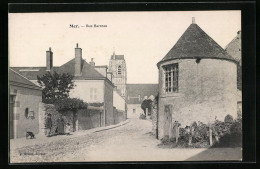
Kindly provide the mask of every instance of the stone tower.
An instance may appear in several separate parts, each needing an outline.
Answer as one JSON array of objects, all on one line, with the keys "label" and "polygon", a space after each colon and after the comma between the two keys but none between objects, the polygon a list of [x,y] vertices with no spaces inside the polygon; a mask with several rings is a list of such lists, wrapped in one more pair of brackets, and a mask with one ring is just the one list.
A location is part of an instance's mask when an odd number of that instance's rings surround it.
[{"label": "stone tower", "polygon": [[177,136],[172,131],[172,126],[174,126],[176,121],[180,123],[182,127],[189,126],[194,122],[198,122],[199,121],[206,124],[212,123],[216,120],[224,121],[227,114],[232,115],[234,119],[237,118],[237,72],[236,67],[238,62],[231,56],[208,35],[195,23],[195,19],[193,19],[192,23],[176,43],[157,65],[159,70],[159,77],[158,120],[158,134],[159,140],[165,136],[173,137]]},{"label": "stone tower", "polygon": [[125,98],[127,94],[126,89],[127,78],[126,63],[124,57],[124,55],[115,55],[115,53],[114,51],[112,56],[111,54],[111,59],[110,59],[108,71],[111,72],[112,72],[112,81],[117,88],[118,91],[120,95],[124,98]]}]

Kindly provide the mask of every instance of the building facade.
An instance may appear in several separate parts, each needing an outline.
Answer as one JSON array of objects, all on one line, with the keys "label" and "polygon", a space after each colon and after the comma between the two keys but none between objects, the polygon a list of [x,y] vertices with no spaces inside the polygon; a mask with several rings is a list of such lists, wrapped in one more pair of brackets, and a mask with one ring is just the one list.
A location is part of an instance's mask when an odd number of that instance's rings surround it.
[{"label": "building facade", "polygon": [[230,55],[238,62],[237,67],[237,89],[238,87],[237,94],[237,102],[238,116],[242,117],[242,57],[241,52],[242,54],[241,41],[241,31],[238,31],[236,37],[227,45],[225,49],[229,55]]},{"label": "building facade", "polygon": [[125,60],[124,55],[115,55],[115,52],[114,52],[109,62],[108,72],[111,72],[112,74],[112,81],[116,87],[118,91],[118,92],[124,99],[127,95],[127,91],[126,87],[127,81],[127,73],[126,64]]},{"label": "building facade", "polygon": [[129,118],[139,118],[140,114],[144,113],[144,112],[141,107],[142,102],[146,99],[150,99],[153,100],[158,94],[158,84],[127,84],[127,87],[128,95],[126,100],[127,104],[127,113]]},{"label": "building facade", "polygon": [[73,81],[76,86],[70,92],[70,97],[75,98],[79,98],[88,103],[103,103],[104,110],[102,116],[102,126],[110,125],[114,123],[113,116],[113,92],[115,87],[112,82],[111,75],[107,71],[107,66],[96,66],[93,58],[89,64],[82,57],[82,49],[78,47],[77,43],[75,50],[75,57],[66,63],[58,67],[53,67],[53,53],[50,48],[46,53],[46,67],[13,67],[13,69],[20,73],[31,81],[37,84],[37,76],[41,76],[48,72],[66,73],[70,74],[74,76]]},{"label": "building facade", "polygon": [[22,137],[26,137],[26,132],[30,131],[36,134],[39,132],[39,104],[41,103],[42,99],[42,91],[40,87],[36,85],[20,74],[11,69],[9,69],[9,125],[10,123],[9,128],[10,139],[20,138]]},{"label": "building facade", "polygon": [[242,51],[241,46],[241,31],[238,31],[236,36],[225,48],[225,49],[229,55],[230,55],[238,62],[239,62],[240,67],[242,64],[242,60],[241,55]]},{"label": "building facade", "polygon": [[166,136],[172,137],[172,131],[173,123],[177,121],[184,127],[186,126],[190,126],[192,122],[199,121],[207,124],[212,122],[216,119],[223,121],[226,115],[229,114],[236,118],[237,116],[237,82],[236,84],[237,74],[236,69],[237,61],[234,59],[210,37],[195,23],[195,18],[192,23],[173,47],[157,65],[159,70],[159,92],[158,115],[158,135],[160,139]]}]

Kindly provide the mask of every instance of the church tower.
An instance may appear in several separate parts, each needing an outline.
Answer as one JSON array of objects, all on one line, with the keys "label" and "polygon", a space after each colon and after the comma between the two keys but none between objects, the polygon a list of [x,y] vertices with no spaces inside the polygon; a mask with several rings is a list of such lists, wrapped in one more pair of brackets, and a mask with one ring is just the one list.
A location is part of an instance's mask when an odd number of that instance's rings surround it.
[{"label": "church tower", "polygon": [[112,72],[112,81],[117,88],[118,91],[120,95],[124,98],[125,98],[127,94],[126,89],[127,78],[126,63],[124,57],[124,55],[115,55],[115,53],[114,51],[112,56],[111,54],[111,59],[110,59],[108,71],[111,72]]}]

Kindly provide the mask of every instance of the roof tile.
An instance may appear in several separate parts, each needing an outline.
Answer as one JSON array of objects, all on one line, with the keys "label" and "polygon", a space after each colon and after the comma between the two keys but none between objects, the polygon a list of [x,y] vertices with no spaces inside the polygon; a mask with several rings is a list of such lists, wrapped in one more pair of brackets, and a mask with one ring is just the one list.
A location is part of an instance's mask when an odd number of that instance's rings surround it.
[{"label": "roof tile", "polygon": [[[127,103],[130,104],[141,104],[144,97],[145,96],[149,97],[149,96],[153,95],[155,97],[158,93],[158,84],[127,84],[127,94],[129,97],[129,101],[127,97]],[[139,100],[138,96],[140,95],[141,100],[139,102]]]},{"label": "roof tile", "polygon": [[189,58],[194,58],[198,57],[203,58],[212,58],[225,59],[233,61],[236,61],[219,45],[209,36],[196,24],[191,24],[177,42],[161,61],[158,64],[163,61],[174,59]]}]

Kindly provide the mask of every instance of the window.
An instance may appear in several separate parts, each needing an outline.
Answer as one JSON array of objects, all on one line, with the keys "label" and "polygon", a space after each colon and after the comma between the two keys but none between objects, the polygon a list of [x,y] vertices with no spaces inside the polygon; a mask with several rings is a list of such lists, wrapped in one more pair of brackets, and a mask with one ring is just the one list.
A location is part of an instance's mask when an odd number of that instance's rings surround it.
[{"label": "window", "polygon": [[178,92],[178,64],[170,64],[172,65],[168,65],[164,66],[165,83],[165,92],[170,93],[174,92]]},{"label": "window", "polygon": [[10,104],[14,104],[15,102],[15,97],[17,96],[13,95],[10,95]]},{"label": "window", "polygon": [[97,88],[90,88],[90,100],[97,100]]},{"label": "window", "polygon": [[25,117],[28,118],[29,116],[29,108],[26,108],[25,111]]},{"label": "window", "polygon": [[118,74],[122,75],[121,74],[122,72],[121,71],[121,66],[118,66]]}]

